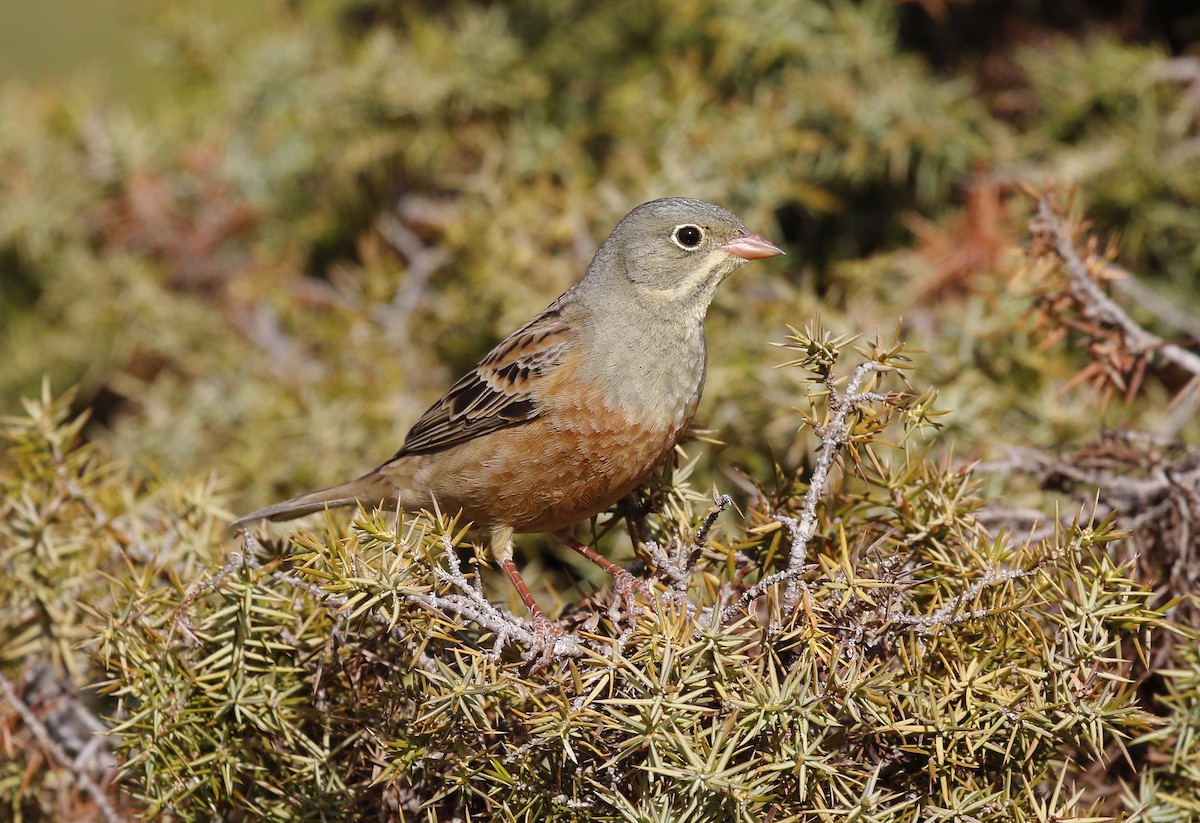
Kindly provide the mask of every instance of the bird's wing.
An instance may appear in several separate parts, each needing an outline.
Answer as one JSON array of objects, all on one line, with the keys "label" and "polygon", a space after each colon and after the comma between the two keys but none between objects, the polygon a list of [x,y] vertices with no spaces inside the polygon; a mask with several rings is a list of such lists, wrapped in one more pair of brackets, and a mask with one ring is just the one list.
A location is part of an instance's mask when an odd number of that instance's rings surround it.
[{"label": "bird's wing", "polygon": [[536,398],[536,383],[562,363],[570,350],[572,337],[556,303],[494,348],[479,365],[453,385],[441,399],[434,404],[410,430],[402,447],[393,459],[408,455],[436,452],[497,430],[531,421],[540,415],[542,410]]}]

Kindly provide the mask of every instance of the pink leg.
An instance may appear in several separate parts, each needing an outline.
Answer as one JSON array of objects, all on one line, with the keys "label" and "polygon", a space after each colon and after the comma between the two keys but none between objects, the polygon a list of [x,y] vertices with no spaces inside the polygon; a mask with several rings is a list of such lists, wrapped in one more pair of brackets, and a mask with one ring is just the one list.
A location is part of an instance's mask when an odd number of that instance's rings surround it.
[{"label": "pink leg", "polygon": [[634,588],[653,601],[653,593],[649,585],[582,542],[567,533],[558,533],[559,538],[568,546],[607,572],[614,577],[615,589],[624,602],[626,614],[632,616],[635,606],[633,595]]},{"label": "pink leg", "polygon": [[519,596],[527,608],[533,620],[535,645],[531,652],[542,651],[542,665],[549,662],[553,654],[556,640],[562,633],[561,627],[549,619],[537,605],[519,571],[511,558],[506,558],[501,563],[501,567],[514,586]]}]

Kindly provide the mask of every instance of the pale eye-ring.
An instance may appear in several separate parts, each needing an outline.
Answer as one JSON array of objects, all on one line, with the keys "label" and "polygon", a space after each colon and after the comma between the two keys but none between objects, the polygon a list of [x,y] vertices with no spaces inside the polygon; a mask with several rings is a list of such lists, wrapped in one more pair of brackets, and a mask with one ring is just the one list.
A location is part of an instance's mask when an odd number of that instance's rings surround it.
[{"label": "pale eye-ring", "polygon": [[672,234],[672,239],[677,245],[686,250],[693,250],[699,247],[703,239],[703,232],[701,228],[691,224],[685,224],[676,227]]}]

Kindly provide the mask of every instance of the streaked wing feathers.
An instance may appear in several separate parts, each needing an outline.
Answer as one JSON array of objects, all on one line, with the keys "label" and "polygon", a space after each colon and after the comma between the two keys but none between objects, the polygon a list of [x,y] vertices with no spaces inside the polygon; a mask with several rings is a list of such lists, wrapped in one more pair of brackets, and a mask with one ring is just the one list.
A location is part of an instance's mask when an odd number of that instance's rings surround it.
[{"label": "streaked wing feathers", "polygon": [[426,412],[410,431],[402,447],[393,459],[407,455],[437,452],[491,432],[535,419],[541,412],[535,397],[537,381],[563,362],[570,348],[570,336],[556,306],[552,307],[495,347],[477,367],[454,384],[446,394]]}]

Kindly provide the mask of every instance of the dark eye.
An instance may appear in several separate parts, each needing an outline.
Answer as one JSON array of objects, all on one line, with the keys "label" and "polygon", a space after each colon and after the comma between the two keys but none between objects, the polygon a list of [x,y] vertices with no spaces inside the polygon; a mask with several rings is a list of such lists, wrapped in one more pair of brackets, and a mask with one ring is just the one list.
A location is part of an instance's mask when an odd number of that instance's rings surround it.
[{"label": "dark eye", "polygon": [[692,225],[684,225],[676,227],[672,236],[674,241],[680,246],[685,249],[690,250],[697,248],[701,243],[703,236],[703,232],[699,227]]}]

